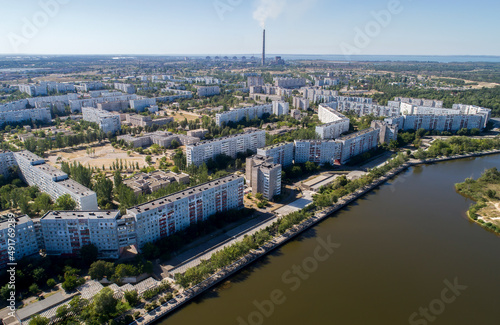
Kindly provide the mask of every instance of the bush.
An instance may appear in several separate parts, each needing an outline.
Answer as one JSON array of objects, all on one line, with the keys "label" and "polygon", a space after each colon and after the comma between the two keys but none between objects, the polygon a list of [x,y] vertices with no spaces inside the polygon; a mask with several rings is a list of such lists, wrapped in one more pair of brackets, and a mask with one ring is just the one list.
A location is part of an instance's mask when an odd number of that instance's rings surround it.
[{"label": "bush", "polygon": [[53,288],[57,283],[53,278],[51,278],[47,280],[47,285],[49,288]]}]

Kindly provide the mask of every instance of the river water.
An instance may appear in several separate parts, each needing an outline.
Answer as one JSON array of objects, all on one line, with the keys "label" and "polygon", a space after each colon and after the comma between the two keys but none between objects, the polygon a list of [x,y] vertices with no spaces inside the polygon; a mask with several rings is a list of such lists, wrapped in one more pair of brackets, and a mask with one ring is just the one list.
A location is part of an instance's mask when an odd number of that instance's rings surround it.
[{"label": "river water", "polygon": [[[220,325],[225,324],[338,324],[342,325],[435,324],[466,325],[481,324],[500,324],[500,238],[468,220],[465,213],[472,202],[455,192],[454,185],[468,177],[478,177],[487,168],[500,167],[500,155],[414,167],[276,251],[162,321],[161,325],[180,324]],[[335,243],[326,248],[328,241]]]}]

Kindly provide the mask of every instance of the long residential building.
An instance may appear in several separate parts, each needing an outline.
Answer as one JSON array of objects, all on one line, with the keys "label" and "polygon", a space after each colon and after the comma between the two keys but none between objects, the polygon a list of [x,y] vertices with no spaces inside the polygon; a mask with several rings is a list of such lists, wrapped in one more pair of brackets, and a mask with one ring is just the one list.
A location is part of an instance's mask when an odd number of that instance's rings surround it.
[{"label": "long residential building", "polygon": [[50,122],[52,118],[51,113],[49,108],[32,108],[28,109],[16,110],[0,112],[0,126],[4,124],[13,123],[17,123],[25,121],[43,122],[46,123]]},{"label": "long residential building", "polygon": [[295,154],[294,159],[296,164],[299,164],[309,162],[313,162],[319,164],[340,164],[342,152],[342,145],[333,140],[294,140]]},{"label": "long residential building", "polygon": [[47,255],[77,256],[83,246],[91,244],[97,246],[99,258],[108,258],[115,259],[120,256],[121,250],[136,243],[136,236],[135,223],[133,219],[127,216],[122,217],[119,211],[52,211],[45,214],[40,220],[45,250]]},{"label": "long residential building", "polygon": [[205,141],[186,146],[187,165],[193,164],[197,166],[201,165],[202,163],[214,158],[219,155],[224,154],[233,158],[236,158],[237,153],[245,153],[249,150],[255,152],[260,148],[265,147],[265,131],[261,130],[249,130],[244,133]]},{"label": "long residential building", "polygon": [[306,79],[304,78],[274,78],[274,85],[275,87],[284,88],[300,88],[305,86],[306,84]]},{"label": "long residential building", "polygon": [[206,97],[210,96],[219,95],[221,91],[219,86],[195,86],[197,89],[197,95],[200,97]]},{"label": "long residential building", "polygon": [[337,139],[336,142],[342,145],[342,153],[340,159],[340,163],[343,164],[352,158],[377,147],[379,140],[380,129],[371,128]]},{"label": "long residential building", "polygon": [[134,218],[136,224],[137,240],[138,247],[142,248],[145,244],[173,234],[201,221],[207,220],[207,218],[217,213],[235,209],[241,209],[243,205],[244,178],[232,175],[194,187],[185,190],[132,208],[127,210],[127,214]]},{"label": "long residential building", "polygon": [[[15,217],[10,218],[6,215],[2,215],[0,218],[0,269],[7,267],[7,263],[12,262],[14,263],[25,257],[39,253],[39,248],[33,220],[27,216]],[[15,248],[14,252],[9,250],[9,239],[15,243],[11,246]],[[15,234],[14,238],[8,234]],[[13,256],[14,260],[9,259]],[[14,230],[11,230],[9,233],[9,228]]]},{"label": "long residential building", "polygon": [[226,124],[230,122],[237,123],[247,118],[251,120],[258,118],[260,119],[265,114],[271,115],[273,112],[273,104],[268,104],[264,105],[255,106],[233,109],[229,111],[218,113],[216,115],[216,122],[217,126],[222,126],[223,122]]},{"label": "long residential building", "polygon": [[13,154],[16,164],[19,168],[20,177],[30,186],[37,186],[43,192],[47,193],[54,200],[65,194],[69,194],[76,203],[78,208],[82,210],[98,210],[96,193],[73,180],[69,179],[68,175],[60,170],[45,163],[44,159],[28,151],[13,152]]},{"label": "long residential building", "polygon": [[167,148],[171,146],[171,145],[174,140],[178,142],[183,145],[191,145],[200,141],[200,138],[181,134],[173,134],[169,132],[161,131],[155,131],[157,132],[149,133],[145,134],[142,136],[135,137],[131,135],[126,135],[118,136],[117,139],[125,141],[127,144],[131,145],[135,148],[140,147],[144,147],[149,146],[153,144],[158,144],[159,146]]},{"label": "long residential building", "polygon": [[114,88],[118,90],[122,91],[129,94],[133,94],[136,92],[136,88],[135,86],[131,84],[119,83],[114,83]]},{"label": "long residential building", "polygon": [[342,134],[349,131],[349,126],[350,122],[349,118],[338,112],[332,107],[337,107],[336,103],[332,106],[333,105],[323,104],[319,105],[318,112],[319,118],[321,122],[326,123],[316,127],[316,132],[321,139],[333,139],[338,137]]},{"label": "long residential building", "polygon": [[83,115],[83,119],[86,121],[97,123],[102,131],[106,133],[110,132],[115,133],[121,129],[121,124],[119,115],[110,113],[110,112],[95,108],[91,107],[83,107],[82,110]]},{"label": "long residential building", "polygon": [[280,164],[284,167],[287,167],[293,164],[294,156],[294,143],[281,143],[257,149],[257,155],[267,157],[272,157],[272,163],[276,164]]}]

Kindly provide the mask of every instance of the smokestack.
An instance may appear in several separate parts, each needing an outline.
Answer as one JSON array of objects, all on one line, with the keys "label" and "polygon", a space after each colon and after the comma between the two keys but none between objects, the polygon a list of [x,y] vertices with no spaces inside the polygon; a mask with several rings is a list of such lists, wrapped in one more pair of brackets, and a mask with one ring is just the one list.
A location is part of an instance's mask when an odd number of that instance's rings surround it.
[{"label": "smokestack", "polygon": [[265,66],[265,58],[266,42],[266,32],[264,28],[263,33],[263,45],[262,62],[262,66]]}]

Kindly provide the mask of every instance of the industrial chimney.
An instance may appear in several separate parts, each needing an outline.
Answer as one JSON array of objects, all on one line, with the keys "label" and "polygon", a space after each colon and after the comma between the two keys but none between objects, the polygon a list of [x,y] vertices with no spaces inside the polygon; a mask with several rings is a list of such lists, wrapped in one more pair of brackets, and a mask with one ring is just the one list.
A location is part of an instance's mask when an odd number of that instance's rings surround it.
[{"label": "industrial chimney", "polygon": [[265,66],[265,58],[266,42],[266,32],[264,28],[263,33],[263,45],[262,62],[262,66]]}]

